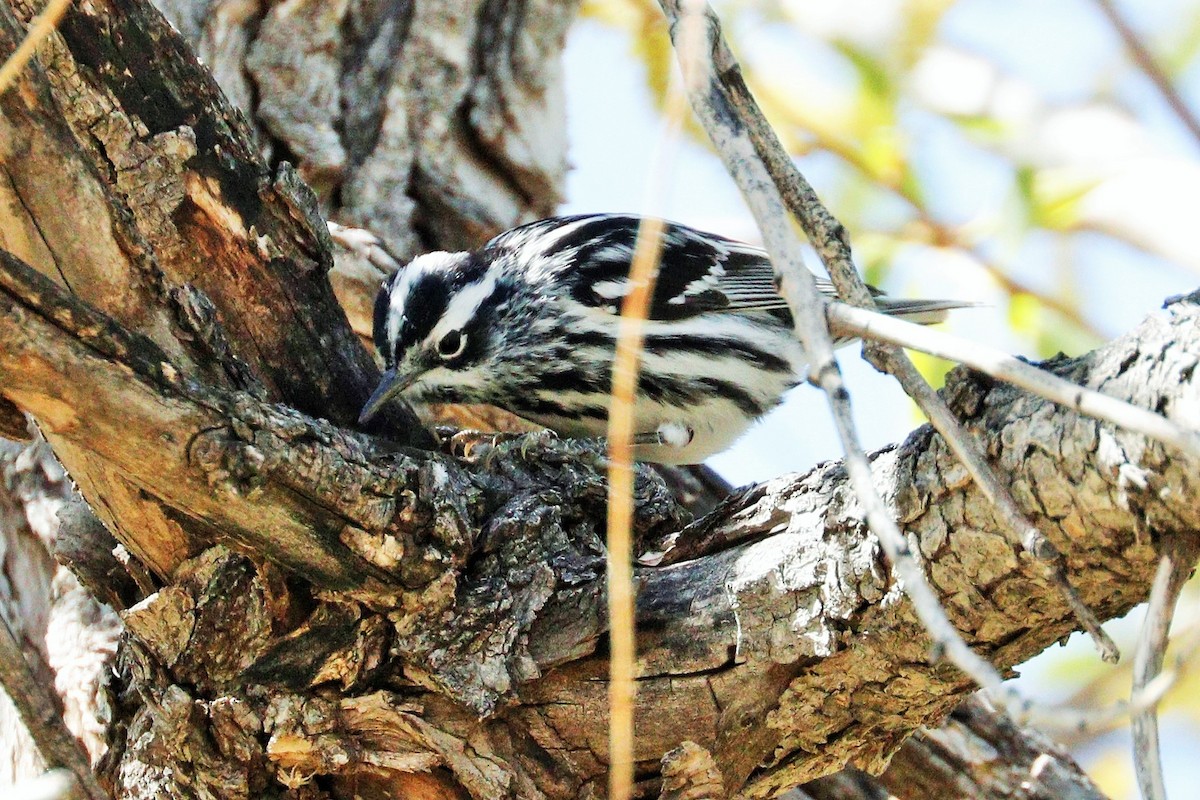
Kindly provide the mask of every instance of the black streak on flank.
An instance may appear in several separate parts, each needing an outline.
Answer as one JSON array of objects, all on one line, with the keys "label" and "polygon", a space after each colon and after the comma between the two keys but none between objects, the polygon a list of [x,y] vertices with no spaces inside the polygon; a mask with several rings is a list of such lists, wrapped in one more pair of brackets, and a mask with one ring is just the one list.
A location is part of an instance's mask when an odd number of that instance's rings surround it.
[{"label": "black streak on flank", "polygon": [[684,350],[716,357],[735,354],[741,358],[752,361],[758,366],[769,371],[781,373],[791,373],[791,365],[786,359],[732,339],[706,337],[693,334],[677,334],[655,335],[646,336],[644,347],[646,351],[655,354],[669,353],[673,351]]},{"label": "black streak on flank", "polygon": [[585,394],[597,393],[604,394],[608,392],[610,383],[609,375],[610,369],[605,368],[592,372],[582,370],[569,365],[568,367],[545,372],[539,375],[538,387],[547,391],[560,392],[577,392]]},{"label": "black streak on flank", "polygon": [[743,413],[753,418],[761,417],[769,408],[751,394],[740,387],[730,382],[712,378],[703,378],[699,382],[709,388],[712,395],[725,398],[733,402]]},{"label": "black streak on flank", "polygon": [[513,400],[510,404],[510,410],[519,415],[526,414],[534,416],[557,417],[566,419],[581,418],[587,418],[603,420],[607,419],[607,409],[599,406],[573,406],[569,407],[553,401],[528,397]]}]

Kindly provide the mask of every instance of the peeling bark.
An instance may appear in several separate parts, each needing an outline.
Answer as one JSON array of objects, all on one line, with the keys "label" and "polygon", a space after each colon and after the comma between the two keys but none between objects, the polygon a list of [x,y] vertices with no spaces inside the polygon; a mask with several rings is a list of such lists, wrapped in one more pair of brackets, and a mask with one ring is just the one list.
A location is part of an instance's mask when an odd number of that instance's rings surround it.
[{"label": "peeling bark", "polygon": [[369,226],[386,240],[389,249],[404,261],[429,248],[464,249],[525,220],[549,215],[559,201],[566,169],[562,80],[558,56],[577,6],[576,0],[468,0],[341,0],[337,2],[294,2],[272,6],[250,0],[163,0],[159,5],[213,72],[227,95],[246,113],[259,138],[276,155],[292,160],[315,190],[325,212],[342,222]]}]

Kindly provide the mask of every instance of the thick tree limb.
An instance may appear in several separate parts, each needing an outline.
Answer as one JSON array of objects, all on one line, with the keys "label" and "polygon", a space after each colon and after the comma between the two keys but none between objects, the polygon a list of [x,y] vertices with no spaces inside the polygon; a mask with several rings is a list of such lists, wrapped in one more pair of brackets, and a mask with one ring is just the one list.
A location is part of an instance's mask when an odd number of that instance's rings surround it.
[{"label": "thick tree limb", "polygon": [[[53,436],[123,471],[145,492],[153,493],[168,508],[199,523],[201,529],[218,530],[289,566],[323,586],[392,592],[378,581],[386,577],[411,588],[429,580],[416,575],[438,574],[441,557],[431,550],[418,555],[410,547],[395,543],[408,558],[388,569],[373,544],[356,537],[395,515],[426,514],[418,508],[447,488],[461,499],[444,509],[451,516],[436,524],[443,537],[455,538],[462,525],[451,520],[476,494],[444,483],[454,477],[405,475],[409,468],[436,473],[436,459],[423,465],[403,455],[384,457],[372,467],[367,460],[386,452],[369,440],[301,416],[282,407],[263,404],[248,395],[208,389],[185,379],[150,341],[124,330],[5,254],[0,280],[5,292],[4,394],[35,414]],[[356,484],[353,497],[324,496],[322,471],[335,468]],[[268,480],[282,452],[273,445],[292,439],[299,449],[288,448],[286,473],[306,473],[296,485]],[[397,506],[389,488],[409,480],[429,485]],[[357,555],[349,545],[367,548]],[[45,349],[56,340],[62,349]]]},{"label": "thick tree limb", "polygon": [[[327,587],[358,587],[295,623],[276,617],[275,601],[247,609],[243,600],[280,591],[228,558],[209,559],[197,589],[174,590],[137,611],[148,660],[171,669],[178,683],[210,686],[237,697],[243,682],[283,682],[297,689],[336,678],[353,687],[386,667],[388,651],[402,658],[407,675],[458,704],[435,706],[459,721],[508,709],[481,729],[513,781],[529,767],[513,749],[516,738],[537,750],[599,754],[551,771],[574,790],[603,779],[604,673],[599,533],[604,481],[562,443],[521,463],[517,442],[497,458],[460,463],[437,455],[384,454],[365,440],[257,401],[172,379],[157,353],[10,260],[0,324],[0,385],[6,395],[33,411],[61,436],[120,466],[181,510]],[[947,713],[969,687],[958,673],[929,663],[924,631],[892,583],[837,464],[798,478],[777,480],[737,495],[682,535],[708,537],[723,549],[668,568],[639,570],[642,684],[637,752],[651,767],[685,735],[709,752],[728,785],[764,797],[847,762],[875,770],[910,731]],[[1063,550],[1084,598],[1106,617],[1122,613],[1145,596],[1153,573],[1155,536],[1195,530],[1194,465],[1145,441],[961,372],[950,381],[950,403],[987,442],[990,457],[1011,475],[1018,499]],[[1017,663],[1072,630],[1071,615],[1056,591],[1006,545],[991,511],[936,436],[920,431],[902,446],[874,456],[875,479],[909,533],[959,629],[999,667]],[[1172,415],[1196,407],[1195,341],[1200,308],[1182,299],[1131,335],[1084,359],[1057,364],[1057,371]],[[219,597],[236,598],[238,609],[212,606],[213,621],[247,620],[239,663],[224,671],[212,667],[225,637],[195,634],[182,642],[151,633],[182,609],[209,606]],[[639,493],[640,531],[657,537],[679,523],[677,513],[647,476]],[[83,406],[99,424],[120,409],[121,426],[75,424]],[[245,589],[203,589],[232,569]],[[301,759],[293,768],[339,771]],[[497,638],[500,619],[518,626]],[[385,619],[366,609],[394,609]]]},{"label": "thick tree limb", "polygon": [[[28,252],[48,254],[54,276],[125,325],[145,332],[183,368],[216,360],[228,376],[205,375],[207,381],[249,390],[262,387],[267,396],[345,424],[352,424],[378,373],[344,320],[324,274],[332,266],[330,240],[307,187],[285,167],[273,172],[260,157],[246,125],[174,31],[150,5],[120,1],[69,11],[48,48],[48,70],[30,69],[21,77],[27,92],[5,94],[3,164],[13,190],[22,198],[40,237]],[[410,417],[392,421],[398,436],[421,430]],[[14,47],[18,33],[9,23],[5,46]],[[137,78],[153,72],[160,82],[152,88]],[[96,226],[80,237],[79,224]],[[94,167],[98,162],[112,172],[105,176]],[[46,225],[58,218],[58,230]],[[106,245],[108,258],[97,258]]]},{"label": "thick tree limb", "polygon": [[[136,1],[72,9],[15,88],[0,96],[0,196],[0,236],[4,245],[120,323],[152,340],[182,376],[280,401],[336,421],[352,423],[379,374],[347,324],[324,275],[331,262],[328,238],[310,193],[286,166],[273,171],[262,161],[243,121],[179,38],[151,6]],[[49,433],[56,452],[99,515],[136,556],[161,576],[194,552],[209,534],[146,498],[122,470],[107,468]],[[397,438],[420,444],[432,441],[413,415],[400,409],[382,424]],[[0,7],[0,53],[7,54],[21,37],[6,5]]]},{"label": "thick tree limb", "polygon": [[[227,301],[212,287],[186,288],[191,244],[170,231],[183,224],[217,266],[259,281],[320,274],[321,246],[302,195],[256,164],[251,149],[204,150],[239,125],[235,115],[206,116],[210,90],[185,108],[200,121],[166,126],[114,70],[95,66],[115,50],[169,110],[184,102],[155,87],[195,68],[159,24],[154,70],[124,45],[146,45],[102,4],[68,25],[44,84],[28,84],[21,98],[68,97],[88,133],[81,145],[41,102],[0,108],[25,139],[49,153],[61,179],[80,163],[92,165],[61,205],[48,202],[3,231],[52,230],[56,209],[83,207],[79,224],[102,220],[83,247],[66,226],[28,237],[28,259],[57,280],[60,263],[127,293],[77,287],[106,317],[8,262],[0,322],[0,392],[37,413],[77,474],[88,477],[125,542],[164,578],[164,588],[125,614],[135,637],[123,660],[133,686],[120,743],[104,768],[124,784],[250,797],[277,782],[302,788],[317,775],[332,792],[568,798],[598,790],[605,777],[604,634],[600,536],[605,492],[592,449],[562,443],[522,456],[519,443],[467,460],[402,450],[266,402],[283,382],[241,334],[260,322],[225,318],[281,310],[277,306]],[[874,770],[917,725],[940,718],[967,689],[961,675],[926,662],[928,641],[892,582],[838,467],[830,465],[739,494],[684,535],[707,537],[688,562],[640,571],[644,641],[637,755],[646,793],[673,791],[658,781],[661,755],[687,739],[712,759],[687,773],[762,797],[851,761]],[[1195,535],[1195,463],[962,371],[951,384],[951,404],[979,433],[993,463],[1011,475],[1023,510],[1062,548],[1085,599],[1107,616],[1122,613],[1147,593],[1159,534]],[[1016,663],[1073,628],[1061,599],[998,535],[999,525],[936,437],[923,432],[874,458],[875,480],[904,523],[955,623],[1000,668]],[[1061,370],[1180,420],[1195,419],[1195,306],[1182,301],[1132,336]],[[639,480],[638,531],[655,540],[679,531],[683,518],[660,484],[644,473]],[[256,253],[247,220],[305,269],[296,274]],[[441,207],[466,208],[463,188],[440,172]],[[192,184],[176,174],[238,181]],[[3,166],[34,169],[6,150]],[[145,136],[136,125],[140,112],[155,120]],[[117,107],[142,109],[124,124]]]}]

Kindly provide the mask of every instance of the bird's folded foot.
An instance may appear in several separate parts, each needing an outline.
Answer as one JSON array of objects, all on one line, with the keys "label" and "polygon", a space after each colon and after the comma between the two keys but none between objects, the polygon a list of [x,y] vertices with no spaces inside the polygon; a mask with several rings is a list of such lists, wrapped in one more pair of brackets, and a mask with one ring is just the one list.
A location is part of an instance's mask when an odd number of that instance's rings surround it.
[{"label": "bird's folded foot", "polygon": [[691,443],[694,437],[694,430],[680,423],[662,423],[656,430],[633,435],[633,445],[654,445],[682,449]]},{"label": "bird's folded foot", "polygon": [[555,432],[547,429],[530,432],[485,432],[468,429],[455,431],[445,441],[448,445],[449,452],[456,457],[473,460],[481,455],[485,468],[490,468],[493,460],[498,455],[510,453],[516,450],[522,460],[528,460],[532,451],[548,448],[561,441]]},{"label": "bird's folded foot", "polygon": [[[553,455],[581,460],[590,455],[593,466],[598,470],[605,470],[608,466],[607,439],[563,438],[553,431],[546,429],[530,432],[486,432],[470,429],[439,428],[437,432],[444,448],[456,457],[474,461],[481,459],[484,467],[490,469],[496,456],[516,454],[523,461],[528,461],[531,457]],[[664,423],[655,429],[634,434],[631,441],[633,445],[681,449],[687,447],[695,437],[693,429],[679,423]]]}]

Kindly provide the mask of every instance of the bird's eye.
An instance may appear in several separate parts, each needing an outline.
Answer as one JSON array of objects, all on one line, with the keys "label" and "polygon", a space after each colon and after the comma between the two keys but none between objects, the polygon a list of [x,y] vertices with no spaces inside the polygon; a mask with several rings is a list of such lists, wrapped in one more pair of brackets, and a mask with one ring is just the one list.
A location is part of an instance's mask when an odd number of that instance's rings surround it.
[{"label": "bird's eye", "polygon": [[466,345],[466,336],[456,330],[452,330],[442,337],[438,344],[438,353],[443,360],[451,360],[462,354]]}]

